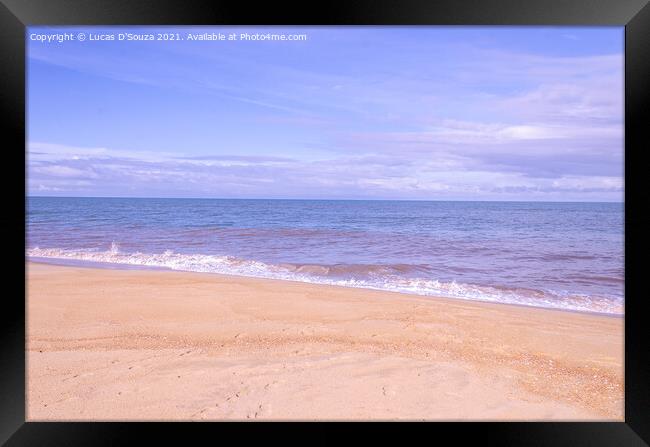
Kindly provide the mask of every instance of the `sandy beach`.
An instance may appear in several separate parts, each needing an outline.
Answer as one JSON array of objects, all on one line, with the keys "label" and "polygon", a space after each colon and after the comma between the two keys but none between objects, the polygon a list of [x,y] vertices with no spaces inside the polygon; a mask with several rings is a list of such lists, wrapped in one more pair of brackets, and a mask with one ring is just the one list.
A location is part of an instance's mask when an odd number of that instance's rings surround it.
[{"label": "sandy beach", "polygon": [[62,420],[590,420],[623,420],[623,318],[449,299],[285,281],[170,271],[101,269],[50,265],[28,262],[27,266],[27,376],[26,381],[27,421]]}]

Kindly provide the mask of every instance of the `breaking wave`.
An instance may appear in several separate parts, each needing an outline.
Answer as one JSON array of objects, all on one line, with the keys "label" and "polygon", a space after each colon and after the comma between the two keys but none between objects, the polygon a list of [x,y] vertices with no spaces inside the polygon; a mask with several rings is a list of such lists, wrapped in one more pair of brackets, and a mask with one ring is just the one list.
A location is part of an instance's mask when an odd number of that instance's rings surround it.
[{"label": "breaking wave", "polygon": [[425,296],[434,296],[577,311],[620,315],[624,312],[622,299],[617,297],[585,295],[558,291],[466,284],[453,281],[440,281],[424,277],[429,269],[423,265],[401,264],[384,265],[364,264],[342,264],[330,265],[308,264],[275,264],[227,256],[196,254],[182,254],[167,250],[161,253],[123,253],[114,241],[108,251],[86,250],[75,250],[52,248],[44,249],[36,247],[26,250],[27,257],[33,258],[54,259],[133,266],[164,268],[173,270],[222,274],[295,281],[407,293]]}]

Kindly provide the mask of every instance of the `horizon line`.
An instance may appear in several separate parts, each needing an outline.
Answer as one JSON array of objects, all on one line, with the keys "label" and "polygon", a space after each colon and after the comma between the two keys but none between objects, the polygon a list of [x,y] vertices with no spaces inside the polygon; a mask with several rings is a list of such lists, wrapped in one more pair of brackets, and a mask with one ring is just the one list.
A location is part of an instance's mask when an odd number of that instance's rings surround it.
[{"label": "horizon line", "polygon": [[92,199],[150,199],[189,200],[276,200],[280,201],[284,200],[305,201],[370,201],[417,202],[495,202],[534,203],[609,203],[624,204],[625,200],[617,201],[595,200],[589,201],[569,200],[565,201],[551,200],[492,200],[470,199],[375,199],[349,198],[345,199],[341,198],[263,198],[257,197],[253,198],[231,197],[153,197],[131,196],[55,196],[25,195],[25,199],[34,198],[58,198],[81,199],[87,198]]}]

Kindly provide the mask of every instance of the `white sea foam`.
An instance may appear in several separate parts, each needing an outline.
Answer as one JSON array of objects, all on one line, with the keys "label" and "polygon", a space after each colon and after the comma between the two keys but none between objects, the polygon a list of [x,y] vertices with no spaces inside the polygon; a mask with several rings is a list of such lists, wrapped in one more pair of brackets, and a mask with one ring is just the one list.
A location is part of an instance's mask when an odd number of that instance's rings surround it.
[{"label": "white sea foam", "polygon": [[612,314],[623,314],[623,305],[620,299],[609,297],[598,297],[553,291],[534,291],[518,289],[508,289],[421,278],[409,278],[391,274],[381,275],[370,275],[366,278],[352,278],[332,277],[321,274],[319,269],[306,269],[284,264],[278,265],[226,256],[195,254],[182,254],[167,250],[162,253],[122,253],[114,241],[108,251],[85,250],[47,249],[36,248],[28,249],[26,253],[28,257],[79,261],[149,267],[168,268],[174,270],[224,274],[252,277],[286,280],[408,293],[426,296],[437,296],[568,310]]}]

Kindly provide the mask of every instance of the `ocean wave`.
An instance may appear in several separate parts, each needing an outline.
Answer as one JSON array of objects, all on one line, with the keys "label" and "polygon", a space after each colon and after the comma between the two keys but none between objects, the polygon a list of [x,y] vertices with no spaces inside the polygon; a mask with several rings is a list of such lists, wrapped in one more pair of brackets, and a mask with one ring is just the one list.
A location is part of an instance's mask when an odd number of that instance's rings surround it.
[{"label": "ocean wave", "polygon": [[469,284],[420,277],[416,275],[427,273],[428,269],[423,265],[398,264],[390,265],[350,265],[342,264],[330,265],[308,264],[275,264],[223,255],[183,254],[167,250],[161,253],[122,252],[114,241],[106,252],[93,249],[75,250],[52,248],[31,248],[26,250],[26,256],[34,258],[57,259],[147,267],[167,268],[173,270],[212,273],[294,281],[399,292],[427,296],[436,296],[567,310],[622,315],[623,311],[622,298],[570,293],[564,291],[538,290]]}]

